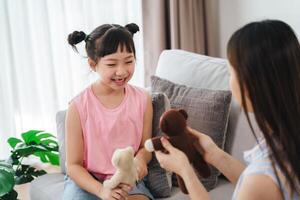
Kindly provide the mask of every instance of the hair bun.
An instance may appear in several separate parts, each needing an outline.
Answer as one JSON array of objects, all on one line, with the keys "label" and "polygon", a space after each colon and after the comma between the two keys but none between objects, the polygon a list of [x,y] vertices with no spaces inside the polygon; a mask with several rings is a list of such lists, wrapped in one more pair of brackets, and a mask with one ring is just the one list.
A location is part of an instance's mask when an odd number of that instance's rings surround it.
[{"label": "hair bun", "polygon": [[127,24],[125,27],[133,36],[138,30],[139,32],[139,28],[138,25],[134,23],[129,23],[131,24]]},{"label": "hair bun", "polygon": [[85,41],[86,35],[83,31],[74,31],[74,32],[68,35],[68,43],[73,46],[83,41],[84,39]]}]

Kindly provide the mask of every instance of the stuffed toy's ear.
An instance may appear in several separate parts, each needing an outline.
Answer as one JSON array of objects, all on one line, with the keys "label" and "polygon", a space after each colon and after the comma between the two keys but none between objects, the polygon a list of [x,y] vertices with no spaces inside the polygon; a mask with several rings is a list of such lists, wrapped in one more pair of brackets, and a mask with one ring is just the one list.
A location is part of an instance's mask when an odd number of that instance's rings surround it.
[{"label": "stuffed toy's ear", "polygon": [[112,159],[111,161],[113,166],[116,167],[117,167],[120,159],[120,153],[121,153],[119,149],[116,149],[113,154]]},{"label": "stuffed toy's ear", "polygon": [[179,112],[183,115],[186,120],[188,119],[188,115],[186,111],[183,109],[179,109],[178,112]]}]

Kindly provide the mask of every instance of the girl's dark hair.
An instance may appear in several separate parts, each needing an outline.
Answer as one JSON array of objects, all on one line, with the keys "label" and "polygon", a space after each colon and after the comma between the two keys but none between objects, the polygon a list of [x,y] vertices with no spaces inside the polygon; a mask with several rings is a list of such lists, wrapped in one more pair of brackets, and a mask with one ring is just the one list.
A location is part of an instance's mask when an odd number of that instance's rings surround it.
[{"label": "girl's dark hair", "polygon": [[97,62],[99,57],[100,58],[110,54],[115,53],[120,45],[122,52],[125,46],[127,52],[133,53],[135,57],[135,48],[133,40],[133,36],[138,30],[139,32],[139,27],[133,23],[129,23],[125,27],[115,24],[105,24],[100,26],[95,29],[88,35],[81,31],[75,31],[68,35],[68,43],[72,46],[74,50],[78,52],[75,45],[83,41],[87,42],[86,43],[85,47],[87,54],[93,61]]},{"label": "girl's dark hair", "polygon": [[[265,20],[263,21],[250,23],[235,32],[230,39],[227,48],[227,55],[230,63],[236,72],[241,92],[242,106],[246,112],[247,118],[253,133],[255,135],[247,113],[246,100],[246,92],[251,102],[256,120],[263,134],[267,144],[271,150],[270,158],[279,183],[281,184],[275,165],[277,165],[285,176],[291,191],[299,194],[300,172],[300,47],[299,42],[291,27],[282,21],[274,20]],[[283,196],[282,185],[280,185],[282,197]]]}]

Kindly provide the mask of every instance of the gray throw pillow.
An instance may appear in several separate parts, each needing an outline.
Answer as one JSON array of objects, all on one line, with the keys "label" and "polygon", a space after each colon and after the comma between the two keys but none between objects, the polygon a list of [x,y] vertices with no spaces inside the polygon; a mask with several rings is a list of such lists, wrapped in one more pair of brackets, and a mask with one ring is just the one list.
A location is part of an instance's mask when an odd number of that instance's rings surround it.
[{"label": "gray throw pillow", "polygon": [[[171,108],[182,108],[186,110],[189,116],[187,122],[190,127],[197,130],[210,136],[217,145],[223,149],[224,148],[225,138],[227,127],[229,114],[229,110],[231,101],[231,91],[213,90],[197,88],[188,87],[183,85],[176,84],[170,81],[160,78],[156,76],[151,76],[151,88],[153,92],[161,92],[165,93],[168,97],[171,104]],[[201,179],[201,181],[208,191],[212,189],[217,185],[217,179],[220,174],[218,170],[211,166],[212,174],[209,178]]]},{"label": "gray throw pillow", "polygon": [[[171,174],[160,167],[160,166],[156,158],[154,152],[152,155],[152,160],[149,162],[148,167],[148,174],[146,178],[146,185],[147,187],[155,198],[160,198],[169,197],[171,194],[171,189],[172,185],[171,180]],[[152,137],[163,135],[159,127],[159,121],[161,116],[164,112],[170,108],[170,103],[166,95],[162,93],[152,93],[153,116],[152,127]]]}]

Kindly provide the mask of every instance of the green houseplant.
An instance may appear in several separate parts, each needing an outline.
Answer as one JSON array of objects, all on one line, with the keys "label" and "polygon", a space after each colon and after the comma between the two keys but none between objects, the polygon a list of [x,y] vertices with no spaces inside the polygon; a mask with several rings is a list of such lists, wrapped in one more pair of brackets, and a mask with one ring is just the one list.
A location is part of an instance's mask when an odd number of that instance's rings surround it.
[{"label": "green houseplant", "polygon": [[13,189],[15,185],[26,183],[32,181],[36,177],[46,174],[46,171],[37,169],[33,166],[21,163],[24,158],[32,155],[38,157],[44,163],[50,163],[53,165],[59,165],[59,161],[58,144],[55,136],[50,133],[38,130],[31,130],[21,134],[22,140],[14,137],[10,137],[7,141],[12,148],[11,153],[8,159],[0,161],[0,199],[6,200],[7,199],[12,200],[17,199],[17,192]]}]

